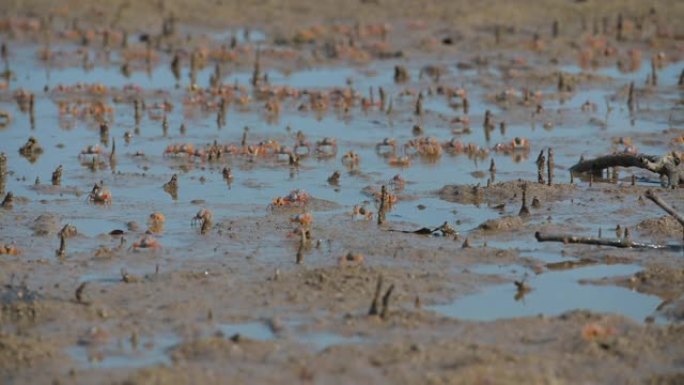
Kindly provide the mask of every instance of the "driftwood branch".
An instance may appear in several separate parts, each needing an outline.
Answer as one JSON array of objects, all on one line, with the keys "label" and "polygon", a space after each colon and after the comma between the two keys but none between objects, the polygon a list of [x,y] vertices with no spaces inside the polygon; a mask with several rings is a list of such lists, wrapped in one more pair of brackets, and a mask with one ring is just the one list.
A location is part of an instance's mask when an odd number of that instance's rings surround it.
[{"label": "driftwood branch", "polygon": [[570,172],[574,174],[581,173],[594,172],[609,168],[618,167],[635,167],[645,169],[668,178],[668,187],[676,187],[680,184],[680,179],[678,167],[680,160],[678,156],[673,152],[661,157],[652,155],[640,154],[636,155],[623,153],[617,153],[588,160],[582,160],[570,168]]},{"label": "driftwood branch", "polygon": [[652,191],[648,189],[645,194],[646,197],[655,203],[665,211],[672,216],[684,227],[684,217],[680,214],[671,206],[661,198]]},{"label": "driftwood branch", "polygon": [[614,240],[601,238],[586,237],[582,237],[565,234],[543,234],[536,231],[535,236],[538,242],[560,242],[566,244],[579,244],[607,246],[622,248],[637,248],[660,249],[680,250],[683,246],[675,245],[665,245],[642,243],[636,242],[626,239],[618,239]]}]

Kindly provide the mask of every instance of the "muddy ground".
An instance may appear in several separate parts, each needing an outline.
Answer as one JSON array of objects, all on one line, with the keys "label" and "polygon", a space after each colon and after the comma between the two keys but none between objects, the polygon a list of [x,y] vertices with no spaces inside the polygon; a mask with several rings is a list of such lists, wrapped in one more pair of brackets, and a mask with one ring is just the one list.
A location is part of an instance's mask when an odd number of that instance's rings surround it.
[{"label": "muddy ground", "polygon": [[[680,212],[684,212],[684,194],[655,173],[639,168],[615,168],[593,176],[569,174],[576,161],[613,153],[642,153],[681,159],[684,148],[684,3],[671,1],[433,1],[373,0],[343,3],[310,0],[241,2],[217,1],[6,1],[0,25],[3,69],[0,92],[0,248],[0,377],[7,384],[341,383],[574,384],[579,383],[684,384],[684,230],[679,222],[645,197],[650,189]],[[534,233],[612,239],[613,247],[537,241]],[[550,148],[554,158],[538,176],[537,161],[540,151],[548,162]],[[647,247],[618,247],[634,241]]]}]

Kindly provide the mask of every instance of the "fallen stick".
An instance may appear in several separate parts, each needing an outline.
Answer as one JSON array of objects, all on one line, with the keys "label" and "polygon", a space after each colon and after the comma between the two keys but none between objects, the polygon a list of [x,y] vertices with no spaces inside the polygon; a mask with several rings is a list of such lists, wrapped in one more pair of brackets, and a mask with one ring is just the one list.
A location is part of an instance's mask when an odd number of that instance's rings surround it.
[{"label": "fallen stick", "polygon": [[671,206],[651,190],[647,190],[645,194],[646,197],[655,203],[665,211],[672,216],[684,227],[684,217],[680,214]]},{"label": "fallen stick", "polygon": [[570,168],[570,173],[578,173],[593,172],[615,167],[636,167],[648,170],[662,176],[665,175],[668,179],[668,187],[675,187],[679,185],[680,181],[679,171],[677,168],[680,163],[679,157],[673,152],[661,157],[652,155],[640,154],[636,155],[623,153],[617,153],[588,160],[584,160],[579,162]]},{"label": "fallen stick", "polygon": [[538,242],[560,242],[566,244],[579,244],[607,246],[622,248],[637,248],[660,249],[667,249],[678,250],[682,248],[682,246],[676,245],[665,245],[641,243],[624,239],[622,240],[612,240],[603,238],[583,237],[576,236],[565,234],[543,234],[540,232],[536,232],[535,237]]}]

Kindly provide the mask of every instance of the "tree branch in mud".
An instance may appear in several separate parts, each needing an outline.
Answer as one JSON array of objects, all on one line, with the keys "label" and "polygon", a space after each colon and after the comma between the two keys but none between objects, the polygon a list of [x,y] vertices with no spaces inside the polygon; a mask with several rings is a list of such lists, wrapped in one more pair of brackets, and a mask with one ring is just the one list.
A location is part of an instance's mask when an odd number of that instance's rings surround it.
[{"label": "tree branch in mud", "polygon": [[536,232],[535,237],[538,242],[560,242],[566,244],[580,244],[604,246],[608,246],[622,248],[637,248],[660,249],[681,249],[682,247],[678,245],[665,245],[642,243],[632,241],[627,238],[613,240],[609,239],[576,236],[568,234],[543,234],[540,232]]},{"label": "tree branch in mud", "polygon": [[608,155],[589,160],[582,160],[570,168],[570,172],[574,174],[579,173],[594,172],[609,168],[618,167],[636,167],[648,170],[668,178],[668,182],[667,186],[673,188],[678,186],[680,182],[679,170],[677,168],[680,163],[679,157],[673,152],[661,157],[652,155],[640,154],[637,155],[622,153]]},{"label": "tree branch in mud", "polygon": [[684,227],[684,217],[679,213],[671,206],[651,190],[647,190],[645,194],[646,198],[647,198],[655,203],[665,211],[672,216]]}]

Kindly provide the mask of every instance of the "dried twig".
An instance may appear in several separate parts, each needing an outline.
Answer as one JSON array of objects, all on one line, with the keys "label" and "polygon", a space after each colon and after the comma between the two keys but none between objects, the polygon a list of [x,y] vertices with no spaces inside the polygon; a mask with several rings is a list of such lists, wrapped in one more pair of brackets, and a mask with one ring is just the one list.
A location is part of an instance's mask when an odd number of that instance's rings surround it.
[{"label": "dried twig", "polygon": [[665,211],[672,216],[684,227],[684,217],[679,213],[671,206],[651,190],[647,190],[645,194],[646,197],[655,203]]},{"label": "dried twig", "polygon": [[664,245],[643,243],[635,242],[625,239],[612,240],[603,238],[583,237],[566,234],[543,234],[540,232],[536,232],[535,237],[538,242],[560,242],[566,244],[571,244],[569,243],[591,245],[608,246],[622,248],[637,248],[660,249],[680,250],[683,246],[675,245]]}]

